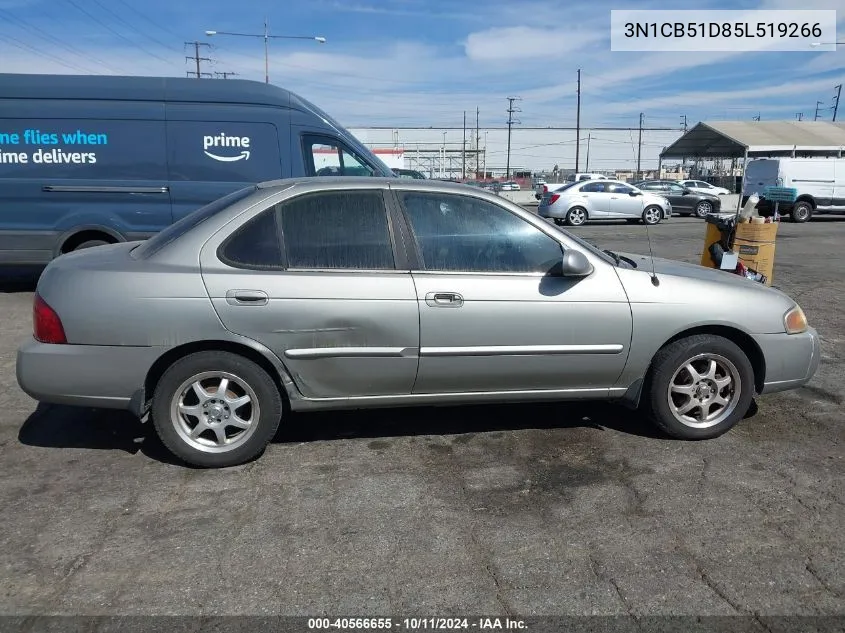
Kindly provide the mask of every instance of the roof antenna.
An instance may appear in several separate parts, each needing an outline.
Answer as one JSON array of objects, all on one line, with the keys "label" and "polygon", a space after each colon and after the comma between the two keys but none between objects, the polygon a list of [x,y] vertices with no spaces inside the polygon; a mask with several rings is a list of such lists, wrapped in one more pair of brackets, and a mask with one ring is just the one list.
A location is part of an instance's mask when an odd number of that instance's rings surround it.
[{"label": "roof antenna", "polygon": [[654,259],[654,255],[651,241],[650,239],[649,224],[644,220],[645,225],[646,229],[647,239],[649,248],[651,265],[651,273],[650,277],[652,285],[656,287],[660,285],[660,282],[656,274],[655,270]]}]

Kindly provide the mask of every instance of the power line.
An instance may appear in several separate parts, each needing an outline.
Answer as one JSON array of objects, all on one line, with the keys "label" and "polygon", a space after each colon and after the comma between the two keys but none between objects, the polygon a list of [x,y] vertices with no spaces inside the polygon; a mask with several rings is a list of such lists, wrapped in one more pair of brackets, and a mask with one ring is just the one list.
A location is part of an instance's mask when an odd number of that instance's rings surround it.
[{"label": "power line", "polygon": [[129,29],[131,33],[136,33],[146,38],[156,44],[166,49],[173,51],[178,51],[178,48],[168,44],[162,43],[161,41],[139,29],[137,26],[130,23],[125,20],[118,14],[113,11],[98,0],[91,0],[97,5],[119,22]]},{"label": "power line", "polygon": [[116,30],[82,7],[73,0],[64,0],[69,4],[74,7],[93,21],[132,46],[137,48],[150,56],[169,64],[174,64],[173,61],[162,57],[150,51],[136,42],[134,42]]},{"label": "power line", "polygon": [[122,0],[115,0],[149,23],[172,36],[181,39],[182,36],[153,20],[133,7],[132,5]]},{"label": "power line", "polygon": [[0,38],[5,40],[13,46],[20,49],[38,56],[52,61],[66,68],[87,74],[89,71],[77,65],[65,61],[58,57],[42,51],[29,45],[29,44],[10,35],[0,34]]},{"label": "power line", "polygon": [[507,156],[506,179],[509,179],[510,173],[510,162],[511,144],[512,126],[520,121],[513,119],[513,114],[522,111],[518,108],[514,108],[514,102],[522,99],[519,97],[508,97],[509,106],[507,111],[509,115],[507,125],[508,132],[507,149]]},{"label": "power line", "polygon": [[[0,15],[10,21],[15,22],[31,33],[40,34],[43,39],[66,50],[72,54],[100,65],[109,70],[115,73],[115,69],[110,67],[106,62],[80,50],[71,45],[64,42],[37,26],[28,22],[22,18],[0,9]],[[86,71],[96,74],[101,74],[95,71]]]}]

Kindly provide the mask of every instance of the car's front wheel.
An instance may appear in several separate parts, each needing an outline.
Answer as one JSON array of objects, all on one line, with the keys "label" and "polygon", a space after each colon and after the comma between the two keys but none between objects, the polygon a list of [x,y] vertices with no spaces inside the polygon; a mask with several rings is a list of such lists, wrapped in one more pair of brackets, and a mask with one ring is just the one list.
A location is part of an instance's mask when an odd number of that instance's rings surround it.
[{"label": "car's front wheel", "polygon": [[654,225],[658,224],[661,220],[663,213],[659,207],[655,206],[648,206],[644,211],[642,217],[643,222],[648,225]]},{"label": "car's front wheel", "polygon": [[155,428],[164,445],[175,455],[190,464],[205,467],[223,467],[241,464],[258,456],[272,439],[280,423],[282,412],[282,400],[275,383],[264,369],[242,356],[223,351],[202,351],[182,358],[166,370],[156,386],[152,404],[152,417]]},{"label": "car's front wheel", "polygon": [[667,345],[655,356],[647,383],[644,404],[655,424],[669,435],[681,439],[707,439],[719,436],[734,426],[748,411],[754,395],[754,372],[748,357],[735,343],[723,337],[712,335],[694,335]]}]

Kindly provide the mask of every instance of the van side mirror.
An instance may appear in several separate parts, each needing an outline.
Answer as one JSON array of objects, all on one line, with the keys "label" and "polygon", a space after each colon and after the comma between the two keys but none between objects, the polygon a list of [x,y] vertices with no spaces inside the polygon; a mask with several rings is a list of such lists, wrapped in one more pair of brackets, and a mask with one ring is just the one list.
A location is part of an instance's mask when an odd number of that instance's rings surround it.
[{"label": "van side mirror", "polygon": [[582,252],[568,248],[564,253],[561,264],[560,273],[562,277],[585,277],[589,275],[593,272],[593,266]]}]

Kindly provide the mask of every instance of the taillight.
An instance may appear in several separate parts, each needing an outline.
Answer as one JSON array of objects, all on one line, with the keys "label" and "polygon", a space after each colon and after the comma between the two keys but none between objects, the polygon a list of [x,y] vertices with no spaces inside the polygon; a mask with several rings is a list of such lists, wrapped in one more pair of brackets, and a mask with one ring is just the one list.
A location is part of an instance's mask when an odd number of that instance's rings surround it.
[{"label": "taillight", "polygon": [[54,344],[66,344],[67,341],[61,320],[56,312],[36,293],[33,306],[34,337],[40,342]]},{"label": "taillight", "polygon": [[548,204],[552,204],[556,202],[560,197],[560,194],[553,194],[549,199]]},{"label": "taillight", "polygon": [[543,194],[548,193],[548,189],[547,185],[543,185]]}]

